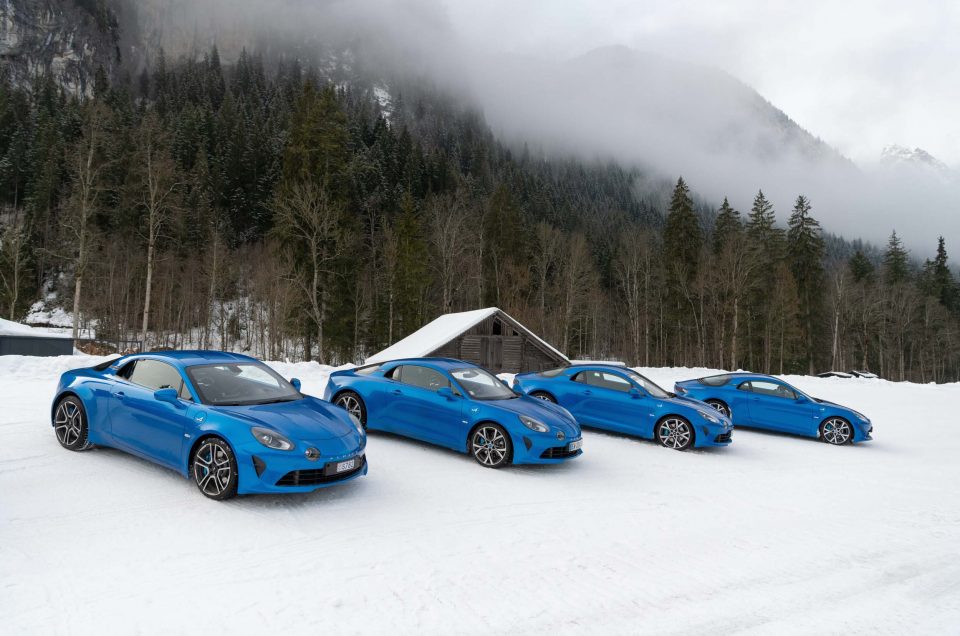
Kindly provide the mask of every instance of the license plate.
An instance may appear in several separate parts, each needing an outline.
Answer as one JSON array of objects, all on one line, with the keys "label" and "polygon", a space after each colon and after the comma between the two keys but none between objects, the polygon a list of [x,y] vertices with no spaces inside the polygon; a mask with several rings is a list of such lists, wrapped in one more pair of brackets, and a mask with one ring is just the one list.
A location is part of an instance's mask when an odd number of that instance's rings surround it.
[{"label": "license plate", "polygon": [[354,459],[349,460],[337,463],[336,468],[336,473],[340,473],[348,471],[354,469],[356,465],[356,460]]},{"label": "license plate", "polygon": [[571,442],[568,446],[568,451],[575,451],[581,449],[583,444],[583,440],[576,440],[578,441]]}]

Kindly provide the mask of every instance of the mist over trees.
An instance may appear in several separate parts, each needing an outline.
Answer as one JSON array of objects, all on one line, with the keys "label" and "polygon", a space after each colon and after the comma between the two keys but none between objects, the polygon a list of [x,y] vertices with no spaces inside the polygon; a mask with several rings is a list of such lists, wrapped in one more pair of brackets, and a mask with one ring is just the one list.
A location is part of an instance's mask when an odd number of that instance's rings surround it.
[{"label": "mist over trees", "polygon": [[759,190],[749,211],[739,212],[726,201],[716,210],[695,198],[697,184],[680,179],[660,197],[637,188],[644,175],[613,164],[547,157],[498,142],[478,113],[421,82],[392,87],[389,112],[368,85],[328,83],[319,72],[293,61],[270,62],[247,53],[227,67],[214,49],[204,55],[158,64],[132,81],[111,84],[101,74],[93,98],[78,101],[42,78],[28,91],[0,82],[0,310],[5,317],[22,318],[32,303],[55,291],[58,304],[75,312],[77,328],[95,324],[100,340],[145,340],[148,347],[223,347],[270,359],[313,359],[328,363],[358,362],[442,313],[497,304],[574,358],[623,359],[631,364],[721,367],[779,373],[868,368],[894,380],[945,381],[960,377],[960,297],[941,238],[932,258],[918,267],[894,233],[882,254],[862,250],[839,252],[815,219],[817,202],[798,196],[792,211],[777,211]]}]

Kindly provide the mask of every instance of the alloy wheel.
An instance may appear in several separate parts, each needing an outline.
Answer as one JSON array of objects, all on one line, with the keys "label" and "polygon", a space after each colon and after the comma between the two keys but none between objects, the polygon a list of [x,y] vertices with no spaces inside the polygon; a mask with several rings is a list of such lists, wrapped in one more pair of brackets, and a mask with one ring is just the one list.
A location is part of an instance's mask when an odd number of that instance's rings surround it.
[{"label": "alloy wheel", "polygon": [[509,450],[506,438],[498,428],[493,426],[482,426],[474,433],[472,441],[472,451],[478,462],[485,466],[496,467],[506,462]]},{"label": "alloy wheel", "polygon": [[71,400],[64,400],[58,406],[54,418],[55,432],[59,442],[64,446],[69,447],[73,447],[80,440],[82,433],[82,414],[79,406]]},{"label": "alloy wheel", "polygon": [[690,425],[685,420],[674,417],[663,420],[658,426],[658,437],[662,445],[669,448],[678,449],[685,449],[692,443],[692,431]]},{"label": "alloy wheel", "polygon": [[336,400],[336,404],[342,408],[362,422],[362,416],[363,414],[361,405],[358,399],[353,394],[346,394],[341,396]]},{"label": "alloy wheel", "polygon": [[729,407],[722,402],[715,400],[705,402],[726,417],[731,418],[731,413]]},{"label": "alloy wheel", "polygon": [[205,495],[215,498],[221,497],[230,488],[233,472],[230,455],[220,442],[211,439],[202,443],[195,453],[193,465],[194,477],[198,487]]},{"label": "alloy wheel", "polygon": [[852,437],[852,430],[849,423],[840,418],[830,418],[823,423],[822,428],[822,436],[825,441],[833,445],[842,445],[847,443]]}]

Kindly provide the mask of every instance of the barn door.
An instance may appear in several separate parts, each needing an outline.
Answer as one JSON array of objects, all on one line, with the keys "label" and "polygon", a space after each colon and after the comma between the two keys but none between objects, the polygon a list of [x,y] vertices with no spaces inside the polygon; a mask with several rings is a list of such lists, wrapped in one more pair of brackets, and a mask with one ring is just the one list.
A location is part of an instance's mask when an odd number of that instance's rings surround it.
[{"label": "barn door", "polygon": [[503,365],[503,338],[498,336],[484,337],[483,366],[488,369],[495,372],[501,372]]}]

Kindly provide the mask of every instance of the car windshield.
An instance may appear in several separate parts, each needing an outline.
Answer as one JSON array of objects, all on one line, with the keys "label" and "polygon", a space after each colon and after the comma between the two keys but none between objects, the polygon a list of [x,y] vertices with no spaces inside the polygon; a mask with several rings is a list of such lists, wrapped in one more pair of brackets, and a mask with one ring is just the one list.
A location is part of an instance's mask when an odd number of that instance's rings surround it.
[{"label": "car windshield", "polygon": [[655,398],[666,398],[671,397],[671,393],[663,389],[658,385],[652,381],[635,371],[627,368],[628,369],[621,369],[630,376],[632,380],[638,384],[650,395]]},{"label": "car windshield", "polygon": [[481,400],[497,400],[510,399],[518,397],[516,393],[505,385],[501,380],[484,370],[477,368],[465,368],[452,371],[451,374],[472,399]]},{"label": "car windshield", "polygon": [[281,376],[265,365],[257,363],[225,363],[192,366],[185,369],[203,403],[215,406],[232,406],[264,404],[297,400],[302,398],[301,394]]}]

